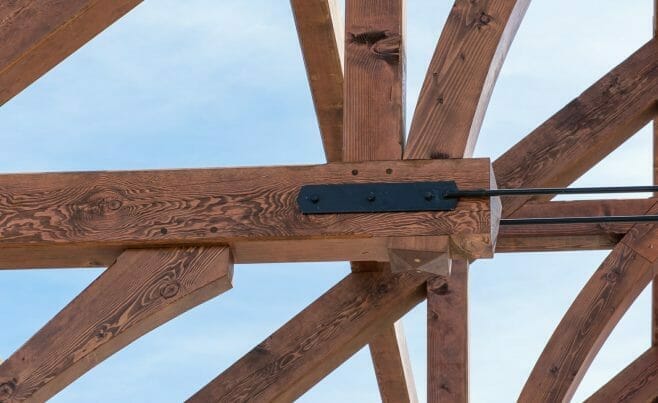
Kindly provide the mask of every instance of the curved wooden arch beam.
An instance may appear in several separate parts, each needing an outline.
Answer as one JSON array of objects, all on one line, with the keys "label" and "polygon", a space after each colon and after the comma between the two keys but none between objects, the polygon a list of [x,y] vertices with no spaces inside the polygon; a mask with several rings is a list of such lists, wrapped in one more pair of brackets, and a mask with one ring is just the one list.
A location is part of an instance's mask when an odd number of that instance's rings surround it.
[{"label": "curved wooden arch beam", "polygon": [[306,68],[307,75],[322,138],[324,151],[328,162],[340,161],[342,157],[343,125],[343,59],[344,39],[343,24],[338,7],[337,0],[291,0],[291,5]]},{"label": "curved wooden arch beam", "polygon": [[425,283],[432,276],[426,273],[406,272],[393,274],[384,272],[362,272],[350,274],[190,398],[187,402],[200,403],[234,401],[287,402],[293,401],[368,343],[372,338],[394,322],[425,298],[426,294]]},{"label": "curved wooden arch beam", "polygon": [[0,105],[5,103],[40,77],[140,3],[142,0],[80,0],[56,1],[22,0],[24,1],[3,1],[0,6]]},{"label": "curved wooden arch beam", "polygon": [[460,158],[471,156],[477,139],[492,91],[510,45],[531,0],[457,0],[453,6],[439,40],[424,81],[411,125],[405,152],[405,159]]},{"label": "curved wooden arch beam", "polygon": [[658,395],[658,349],[654,347],[648,350],[605,385],[586,400],[587,403],[609,403],[613,402],[622,403],[642,402],[643,403],[653,401]]},{"label": "curved wooden arch beam", "polygon": [[[639,294],[651,281],[653,274],[652,268],[658,257],[658,249],[653,246],[658,243],[658,230],[652,225],[635,225],[613,250],[591,277],[562,319],[538,360],[520,396],[519,402],[557,402],[568,401],[572,396],[594,357],[614,327]],[[655,211],[655,204],[651,211]]]},{"label": "curved wooden arch beam", "polygon": [[190,247],[184,248],[129,250],[120,255],[116,261],[15,353],[0,365],[0,403],[45,401],[100,362],[144,334],[193,307],[231,288],[232,272],[232,263],[228,247]]},{"label": "curved wooden arch beam", "polygon": [[[499,188],[540,187],[562,187],[570,184],[604,158],[650,121],[658,111],[658,43],[654,38],[646,44],[496,160],[493,165]],[[503,197],[503,216],[508,217],[530,200],[545,200],[549,197]]]}]

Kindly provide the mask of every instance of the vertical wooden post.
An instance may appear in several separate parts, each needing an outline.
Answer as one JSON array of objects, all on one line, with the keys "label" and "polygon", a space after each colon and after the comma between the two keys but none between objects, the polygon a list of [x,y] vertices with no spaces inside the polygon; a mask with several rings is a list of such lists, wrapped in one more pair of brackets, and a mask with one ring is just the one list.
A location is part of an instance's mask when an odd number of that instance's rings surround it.
[{"label": "vertical wooden post", "polygon": [[[658,346],[658,275],[655,275],[651,284],[652,299],[651,316],[651,345]],[[653,183],[654,185],[658,184],[658,119],[654,119],[653,124]],[[654,37],[658,36],[658,0],[653,0],[653,35]],[[654,193],[654,197],[658,196],[658,193]]]},{"label": "vertical wooden post", "polygon": [[404,85],[405,59],[403,38],[404,0],[346,0],[345,64],[343,161],[383,160],[401,159],[404,134]]},{"label": "vertical wooden post", "polygon": [[461,260],[453,260],[451,275],[446,282],[441,276],[428,281],[427,286],[427,317],[428,323],[427,344],[428,354],[427,371],[428,375],[427,398],[428,403],[444,402],[459,403],[468,401],[468,304],[467,300],[468,290],[468,262]]},{"label": "vertical wooden post", "polygon": [[[394,160],[401,159],[405,128],[404,111],[404,83],[405,65],[404,42],[404,0],[346,0],[345,44],[343,134],[343,161]],[[371,340],[369,344],[382,400],[386,402],[416,402],[417,398],[412,374],[408,365],[408,354],[405,341],[399,324],[393,324]],[[389,263],[365,262],[352,262],[352,271],[391,271]]]}]

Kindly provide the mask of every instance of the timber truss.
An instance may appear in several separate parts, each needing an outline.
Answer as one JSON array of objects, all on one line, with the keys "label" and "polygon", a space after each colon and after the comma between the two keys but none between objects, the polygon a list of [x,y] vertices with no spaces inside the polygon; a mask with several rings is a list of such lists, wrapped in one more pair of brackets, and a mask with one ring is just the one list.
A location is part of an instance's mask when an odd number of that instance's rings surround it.
[{"label": "timber truss", "polygon": [[[639,292],[653,280],[657,253],[658,227],[644,223],[530,225],[497,227],[501,218],[656,214],[656,199],[629,200],[551,201],[551,197],[463,198],[452,211],[302,214],[296,200],[305,185],[454,181],[460,189],[566,187],[655,117],[658,110],[658,44],[652,39],[495,161],[470,158],[497,75],[530,0],[456,0],[433,55],[407,136],[403,116],[405,87],[404,0],[346,0],[345,30],[334,0],[291,0],[328,164],[314,166],[0,175],[0,268],[107,267],[106,271],[0,366],[0,402],[44,401],[104,359],[157,326],[231,288],[232,263],[331,261],[351,261],[353,272],[190,398],[189,402],[260,401],[289,401],[297,398],[366,344],[370,348],[383,401],[410,402],[417,400],[399,319],[414,306],[427,299],[428,365],[428,401],[462,402],[468,400],[467,283],[469,261],[506,252],[612,249],[575,300],[546,346],[520,395],[520,402],[555,402],[569,400],[602,344]],[[141,1],[137,0],[81,0],[69,1],[17,0],[0,4],[0,103],[6,102]],[[589,399],[594,402],[651,400],[658,395],[658,326],[654,324],[653,346]]]}]

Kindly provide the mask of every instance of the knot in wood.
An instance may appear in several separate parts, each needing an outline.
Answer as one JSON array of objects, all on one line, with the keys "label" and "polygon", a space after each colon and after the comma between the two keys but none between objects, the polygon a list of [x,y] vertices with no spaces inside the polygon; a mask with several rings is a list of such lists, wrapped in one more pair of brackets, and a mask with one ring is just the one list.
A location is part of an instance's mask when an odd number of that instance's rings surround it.
[{"label": "knot in wood", "polygon": [[391,31],[366,31],[366,32],[355,34],[350,34],[350,42],[368,46],[369,50],[378,58],[383,60],[390,64],[399,64],[402,39],[400,34],[389,32]]},{"label": "knot in wood", "polygon": [[430,290],[431,292],[437,295],[445,295],[450,293],[450,291],[449,286],[447,282],[443,282],[441,285],[434,287],[433,286]]},{"label": "knot in wood", "polygon": [[492,16],[487,14],[484,12],[482,12],[479,17],[477,25],[478,29],[480,29],[484,26],[488,25],[493,19],[493,17]]},{"label": "knot in wood", "polygon": [[16,385],[17,383],[16,379],[12,379],[12,380],[0,384],[0,402],[8,401],[13,395],[16,389]]},{"label": "knot in wood", "polygon": [[180,285],[177,281],[173,281],[164,285],[160,290],[160,294],[163,298],[168,299],[173,297],[178,294],[178,293],[180,289]]},{"label": "knot in wood", "polygon": [[99,340],[106,339],[104,338],[108,337],[108,331],[110,326],[107,324],[103,324],[97,329],[95,333],[95,337]]},{"label": "knot in wood", "polygon": [[552,375],[556,375],[559,371],[559,369],[556,365],[552,365],[549,370],[549,371]]},{"label": "knot in wood", "polygon": [[619,272],[615,270],[612,270],[605,275],[605,280],[610,283],[615,283],[619,280],[620,274]]},{"label": "knot in wood", "polygon": [[390,286],[387,284],[380,284],[377,288],[376,293],[382,295],[388,293],[390,289]]}]

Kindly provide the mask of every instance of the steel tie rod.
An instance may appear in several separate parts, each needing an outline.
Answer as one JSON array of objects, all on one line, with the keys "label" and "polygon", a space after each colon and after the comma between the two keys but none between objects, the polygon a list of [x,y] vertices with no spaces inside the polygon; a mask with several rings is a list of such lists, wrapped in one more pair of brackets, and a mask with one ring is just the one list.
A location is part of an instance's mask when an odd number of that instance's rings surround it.
[{"label": "steel tie rod", "polygon": [[[487,189],[465,190],[448,191],[442,196],[445,198],[478,197],[511,196],[540,195],[575,194],[598,194],[652,192],[658,192],[658,186],[624,186],[620,187],[592,187],[570,188],[530,188],[508,189]],[[641,222],[658,222],[658,215],[634,215],[630,216],[602,216],[580,217],[553,217],[500,219],[500,225],[530,225],[563,224],[611,223],[615,223],[626,222],[630,223]]]}]

